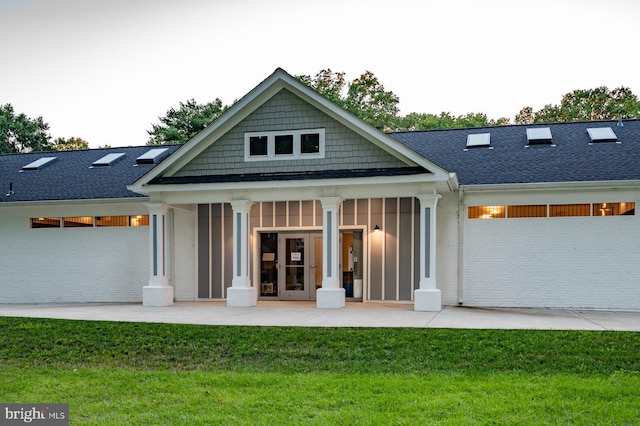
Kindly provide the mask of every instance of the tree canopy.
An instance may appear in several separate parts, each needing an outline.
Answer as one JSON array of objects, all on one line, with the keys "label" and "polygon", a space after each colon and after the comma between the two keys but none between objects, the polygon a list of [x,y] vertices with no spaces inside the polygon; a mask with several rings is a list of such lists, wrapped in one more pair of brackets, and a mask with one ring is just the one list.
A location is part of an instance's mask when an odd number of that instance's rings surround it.
[{"label": "tree canopy", "polygon": [[392,91],[387,91],[374,74],[370,71],[366,71],[347,85],[344,72],[334,72],[330,69],[323,69],[313,78],[308,75],[297,76],[298,79],[314,89],[335,103],[379,129],[385,129],[393,122],[399,111],[398,107],[399,99]]},{"label": "tree canopy", "polygon": [[447,112],[441,112],[439,115],[413,112],[405,116],[399,116],[399,98],[391,91],[387,91],[374,74],[370,71],[366,71],[347,85],[344,72],[335,72],[330,69],[324,69],[313,77],[307,75],[297,76],[297,78],[329,99],[375,127],[384,131],[420,130],[450,128],[477,127],[509,124],[509,118],[490,119],[483,113],[469,113],[465,115],[454,116]]},{"label": "tree canopy", "polygon": [[229,107],[222,104],[221,100],[217,98],[214,101],[203,104],[199,104],[193,99],[181,102],[178,109],[171,107],[164,117],[159,117],[161,124],[152,124],[152,130],[146,131],[150,136],[147,145],[181,144],[186,142],[211,123],[223,113]]},{"label": "tree canopy", "polygon": [[48,132],[50,126],[43,121],[42,117],[32,118],[27,117],[24,113],[16,114],[11,104],[6,104],[0,107],[0,154],[5,153],[21,153],[47,150],[52,148],[51,137]]},{"label": "tree canopy", "polygon": [[59,137],[54,140],[53,144],[53,148],[58,151],[66,151],[75,150],[88,149],[89,147],[88,142],[82,138],[76,137],[65,138]]},{"label": "tree canopy", "polygon": [[509,118],[500,118],[496,120],[490,119],[483,113],[469,113],[465,115],[454,116],[447,112],[441,112],[440,115],[421,113],[411,113],[403,117],[397,118],[395,130],[407,130],[411,131],[418,130],[444,129],[457,128],[482,127],[498,125],[509,125]]},{"label": "tree canopy", "polygon": [[560,104],[555,105],[549,104],[537,111],[528,106],[522,108],[515,118],[516,124],[527,124],[545,122],[599,121],[610,120],[621,118],[640,118],[640,103],[636,95],[628,88],[622,86],[611,90],[604,85],[593,89],[581,89],[565,94],[562,98]]}]

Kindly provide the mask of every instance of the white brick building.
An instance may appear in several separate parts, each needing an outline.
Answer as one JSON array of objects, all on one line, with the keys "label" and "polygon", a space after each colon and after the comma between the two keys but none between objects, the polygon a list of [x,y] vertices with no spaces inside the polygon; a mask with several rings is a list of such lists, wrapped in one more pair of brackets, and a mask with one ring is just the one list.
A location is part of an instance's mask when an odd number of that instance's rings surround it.
[{"label": "white brick building", "polygon": [[0,248],[4,254],[0,279],[0,303],[53,302],[142,302],[149,306],[166,306],[174,302],[225,299],[230,306],[253,306],[257,300],[315,300],[319,308],[340,308],[347,301],[390,301],[413,303],[416,310],[439,310],[442,305],[542,307],[640,310],[639,220],[634,207],[640,200],[640,123],[574,123],[384,134],[349,114],[281,70],[276,71],[185,146],[125,148],[0,156],[0,185],[8,191],[0,199]]}]

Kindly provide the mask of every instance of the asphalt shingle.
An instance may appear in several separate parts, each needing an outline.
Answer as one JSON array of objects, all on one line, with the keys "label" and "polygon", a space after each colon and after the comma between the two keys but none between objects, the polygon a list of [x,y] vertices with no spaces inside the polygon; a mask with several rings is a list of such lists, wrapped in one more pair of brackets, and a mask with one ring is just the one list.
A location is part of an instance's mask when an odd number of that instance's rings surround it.
[{"label": "asphalt shingle", "polygon": [[[0,155],[0,202],[50,201],[59,200],[108,199],[142,197],[142,195],[127,190],[126,186],[133,183],[158,164],[136,164],[136,159],[154,147],[146,146],[87,150]],[[91,167],[94,162],[111,153],[125,153],[109,166]],[[22,170],[23,166],[44,157],[58,157],[38,170]],[[158,160],[164,159],[179,146],[165,146],[169,149]],[[9,195],[11,187],[14,192]]]},{"label": "asphalt shingle", "polygon": [[[616,122],[589,122],[502,126],[470,129],[454,129],[389,133],[392,137],[426,158],[449,171],[457,173],[459,182],[464,185],[491,184],[640,180],[640,120],[627,120],[619,127]],[[552,145],[527,145],[526,129],[531,127],[550,127],[553,139]],[[591,142],[587,128],[611,127],[618,138],[618,142]],[[491,147],[481,147],[465,149],[468,133],[491,133]]]}]

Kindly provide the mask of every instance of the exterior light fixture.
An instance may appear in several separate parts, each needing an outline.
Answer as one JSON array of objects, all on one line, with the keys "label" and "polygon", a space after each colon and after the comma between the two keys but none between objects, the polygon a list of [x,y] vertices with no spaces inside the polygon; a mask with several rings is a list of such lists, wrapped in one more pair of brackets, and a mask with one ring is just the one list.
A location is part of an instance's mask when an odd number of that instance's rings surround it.
[{"label": "exterior light fixture", "polygon": [[381,228],[380,230],[380,227],[376,224],[374,228],[374,232],[380,232]]}]

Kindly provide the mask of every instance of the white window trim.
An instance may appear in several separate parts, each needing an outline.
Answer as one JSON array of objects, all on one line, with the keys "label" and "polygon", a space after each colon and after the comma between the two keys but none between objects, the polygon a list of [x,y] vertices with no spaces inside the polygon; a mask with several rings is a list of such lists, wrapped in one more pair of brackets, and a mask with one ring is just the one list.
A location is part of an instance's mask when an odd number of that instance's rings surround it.
[{"label": "white window trim", "polygon": [[[244,134],[244,153],[246,162],[265,161],[312,159],[320,159],[325,158],[325,128],[318,129],[287,130],[279,131],[255,132],[249,132]],[[301,153],[301,134],[311,134],[313,133],[319,134],[319,152],[315,153]],[[293,135],[293,154],[275,154],[275,136]],[[250,137],[267,136],[267,155],[250,155]]]}]

